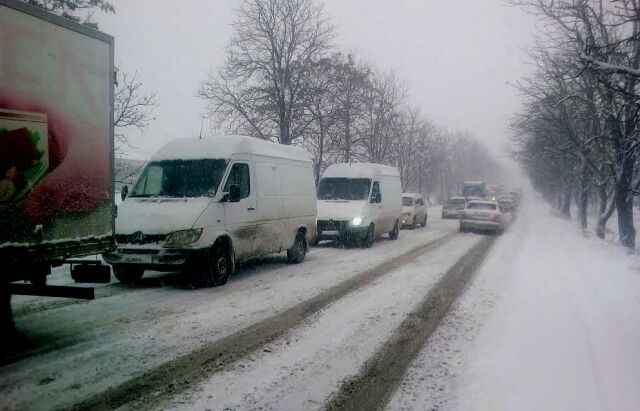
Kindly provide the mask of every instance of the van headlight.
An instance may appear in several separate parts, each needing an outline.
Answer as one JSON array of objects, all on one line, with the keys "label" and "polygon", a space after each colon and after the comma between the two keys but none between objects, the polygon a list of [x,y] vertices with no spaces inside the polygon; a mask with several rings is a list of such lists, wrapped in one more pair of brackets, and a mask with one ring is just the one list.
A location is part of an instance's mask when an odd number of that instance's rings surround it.
[{"label": "van headlight", "polygon": [[362,218],[360,217],[355,217],[350,223],[351,226],[359,226],[362,222]]},{"label": "van headlight", "polygon": [[166,246],[175,246],[191,244],[199,240],[203,231],[203,228],[196,229],[192,229],[175,231],[170,233],[167,237],[165,243]]}]

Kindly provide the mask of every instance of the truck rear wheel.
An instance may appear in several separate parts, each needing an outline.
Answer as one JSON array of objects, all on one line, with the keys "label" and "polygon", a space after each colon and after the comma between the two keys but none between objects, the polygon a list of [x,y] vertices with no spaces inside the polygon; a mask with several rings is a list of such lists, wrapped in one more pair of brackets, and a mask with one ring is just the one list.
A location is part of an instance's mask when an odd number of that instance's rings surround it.
[{"label": "truck rear wheel", "polygon": [[127,265],[113,265],[113,271],[115,276],[121,283],[128,284],[134,284],[141,280],[144,274],[144,269],[140,267],[133,266]]},{"label": "truck rear wheel", "polygon": [[295,242],[291,248],[287,250],[287,255],[289,263],[298,264],[303,262],[307,251],[307,243],[305,233],[301,231],[299,231],[296,236]]}]

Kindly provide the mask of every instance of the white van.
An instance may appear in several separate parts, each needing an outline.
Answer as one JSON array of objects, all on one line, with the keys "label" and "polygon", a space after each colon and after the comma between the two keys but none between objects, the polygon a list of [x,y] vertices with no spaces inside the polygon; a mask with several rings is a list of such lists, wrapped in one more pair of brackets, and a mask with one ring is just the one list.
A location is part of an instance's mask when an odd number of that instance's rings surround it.
[{"label": "white van", "polygon": [[397,168],[378,164],[364,163],[342,163],[329,166],[323,174],[318,186],[318,214],[317,227],[318,235],[316,242],[327,239],[335,239],[349,243],[357,242],[366,247],[371,247],[376,237],[388,233],[390,238],[394,240],[398,237],[402,204],[400,174]]},{"label": "white van", "polygon": [[135,282],[143,276],[144,270],[183,271],[191,274],[193,283],[204,286],[225,284],[237,262],[287,250],[288,259],[294,263],[302,262],[308,250],[308,241],[316,237],[316,195],[311,158],[305,150],[242,136],[225,136],[205,139],[178,139],[167,144],[156,153],[141,174],[129,195],[119,208],[116,220],[116,251],[104,255],[105,260],[112,265],[116,277],[123,282]]}]

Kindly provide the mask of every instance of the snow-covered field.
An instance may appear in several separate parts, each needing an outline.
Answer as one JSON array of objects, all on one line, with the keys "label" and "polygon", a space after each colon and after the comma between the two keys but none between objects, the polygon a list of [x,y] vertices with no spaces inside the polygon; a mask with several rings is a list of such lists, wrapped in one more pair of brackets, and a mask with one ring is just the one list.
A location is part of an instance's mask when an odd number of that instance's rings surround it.
[{"label": "snow-covered field", "polygon": [[389,409],[524,410],[640,410],[640,278],[640,266],[619,248],[592,238],[585,238],[574,223],[552,216],[547,205],[533,202],[522,213],[512,230],[497,241],[485,265],[414,362],[390,404]]}]

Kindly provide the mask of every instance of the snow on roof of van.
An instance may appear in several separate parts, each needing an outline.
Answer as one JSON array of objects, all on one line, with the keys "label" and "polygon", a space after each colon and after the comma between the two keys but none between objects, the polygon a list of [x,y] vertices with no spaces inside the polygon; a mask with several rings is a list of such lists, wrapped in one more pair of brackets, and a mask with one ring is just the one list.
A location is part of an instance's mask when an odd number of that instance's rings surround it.
[{"label": "snow on roof of van", "polygon": [[370,163],[339,163],[329,166],[324,172],[322,177],[338,177],[361,178],[370,178],[376,175],[400,176],[398,169],[394,167],[385,165]]},{"label": "snow on roof of van", "polygon": [[152,158],[153,161],[164,160],[187,159],[204,159],[209,158],[226,159],[230,158],[234,154],[255,154],[279,158],[284,158],[301,161],[310,162],[310,157],[306,150],[296,147],[289,146],[271,142],[252,137],[231,135],[221,135],[202,139],[194,138],[190,138],[174,139],[163,146]]}]

